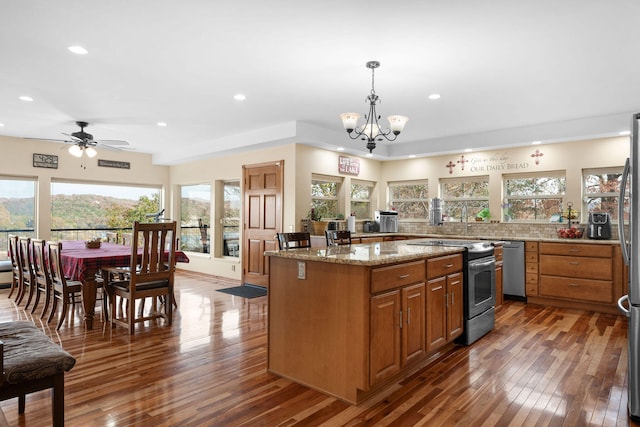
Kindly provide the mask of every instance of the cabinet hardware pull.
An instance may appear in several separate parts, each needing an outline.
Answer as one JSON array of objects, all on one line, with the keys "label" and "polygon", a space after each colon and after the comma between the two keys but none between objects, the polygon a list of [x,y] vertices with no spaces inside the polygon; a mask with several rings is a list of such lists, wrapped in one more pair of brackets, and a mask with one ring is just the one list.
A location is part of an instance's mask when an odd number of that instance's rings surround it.
[{"label": "cabinet hardware pull", "polygon": [[449,293],[446,293],[445,296],[445,307],[448,307],[449,305]]},{"label": "cabinet hardware pull", "polygon": [[402,279],[408,278],[411,275],[409,274],[402,274],[404,275],[400,275],[399,278]]},{"label": "cabinet hardware pull", "polygon": [[460,283],[460,281],[454,281],[456,282],[452,282],[451,285],[456,285]]},{"label": "cabinet hardware pull", "polygon": [[455,292],[451,292],[451,306],[454,306],[455,305],[454,296]]},{"label": "cabinet hardware pull", "polygon": [[399,321],[400,319],[399,325],[400,329],[402,329],[403,321],[402,316],[403,318],[402,314],[402,310],[400,310],[399,313]]},{"label": "cabinet hardware pull", "polygon": [[409,326],[410,322],[410,308],[411,307],[407,308],[407,323]]},{"label": "cabinet hardware pull", "polygon": [[571,265],[578,265],[581,263],[579,262],[573,261],[568,263]]},{"label": "cabinet hardware pull", "polygon": [[567,285],[574,287],[579,287],[580,285],[576,283],[570,283]]},{"label": "cabinet hardware pull", "polygon": [[579,252],[582,250],[578,249],[569,249],[568,252]]},{"label": "cabinet hardware pull", "polygon": [[455,265],[451,264],[447,264],[443,267],[447,268],[451,268]]}]

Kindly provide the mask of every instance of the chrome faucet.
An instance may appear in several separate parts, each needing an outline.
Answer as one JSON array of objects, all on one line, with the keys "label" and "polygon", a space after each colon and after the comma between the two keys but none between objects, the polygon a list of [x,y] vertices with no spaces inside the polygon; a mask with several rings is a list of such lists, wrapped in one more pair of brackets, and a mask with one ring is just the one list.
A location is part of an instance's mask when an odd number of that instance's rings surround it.
[{"label": "chrome faucet", "polygon": [[465,201],[462,206],[461,213],[461,222],[465,221],[464,222],[465,226],[464,227],[464,233],[466,234],[468,230],[469,225],[468,222],[468,209],[467,204]]}]

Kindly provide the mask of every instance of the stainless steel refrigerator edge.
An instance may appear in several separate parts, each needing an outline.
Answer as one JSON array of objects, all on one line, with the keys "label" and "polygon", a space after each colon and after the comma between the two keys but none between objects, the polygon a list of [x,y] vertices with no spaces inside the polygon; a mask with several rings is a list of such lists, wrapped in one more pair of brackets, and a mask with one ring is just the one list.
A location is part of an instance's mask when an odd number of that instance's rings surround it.
[{"label": "stainless steel refrigerator edge", "polygon": [[[637,192],[640,188],[640,174],[633,169],[640,165],[640,155],[638,143],[638,120],[640,120],[640,112],[632,115],[630,146],[630,156],[626,161],[621,184],[618,212],[618,232],[624,261],[629,267],[629,279],[628,294],[620,298],[618,302],[618,308],[629,318],[628,331],[628,408],[629,416],[633,421],[640,422],[640,207],[640,198]],[[624,202],[627,186],[629,190],[629,236],[626,236],[624,224]]]}]

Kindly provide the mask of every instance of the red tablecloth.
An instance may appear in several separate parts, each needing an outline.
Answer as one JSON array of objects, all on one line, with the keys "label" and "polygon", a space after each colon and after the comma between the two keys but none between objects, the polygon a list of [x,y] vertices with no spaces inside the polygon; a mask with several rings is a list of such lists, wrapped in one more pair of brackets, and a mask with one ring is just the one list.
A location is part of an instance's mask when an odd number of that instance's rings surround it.
[{"label": "red tablecloth", "polygon": [[[131,246],[120,245],[112,243],[102,243],[100,248],[94,249],[87,249],[84,241],[63,241],[61,251],[63,273],[72,280],[78,280],[83,281],[87,270],[94,272],[102,268],[127,266],[130,264],[131,250]],[[181,251],[176,251],[176,261],[180,262],[189,263],[189,258]]]}]

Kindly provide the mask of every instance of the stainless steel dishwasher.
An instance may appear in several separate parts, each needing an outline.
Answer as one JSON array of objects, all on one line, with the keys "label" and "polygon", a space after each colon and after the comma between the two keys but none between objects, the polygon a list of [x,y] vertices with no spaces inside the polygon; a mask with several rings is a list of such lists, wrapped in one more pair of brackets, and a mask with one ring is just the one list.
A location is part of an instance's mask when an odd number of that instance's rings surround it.
[{"label": "stainless steel dishwasher", "polygon": [[503,246],[503,292],[505,296],[510,296],[519,298],[526,298],[525,289],[525,253],[523,241],[504,241]]}]

